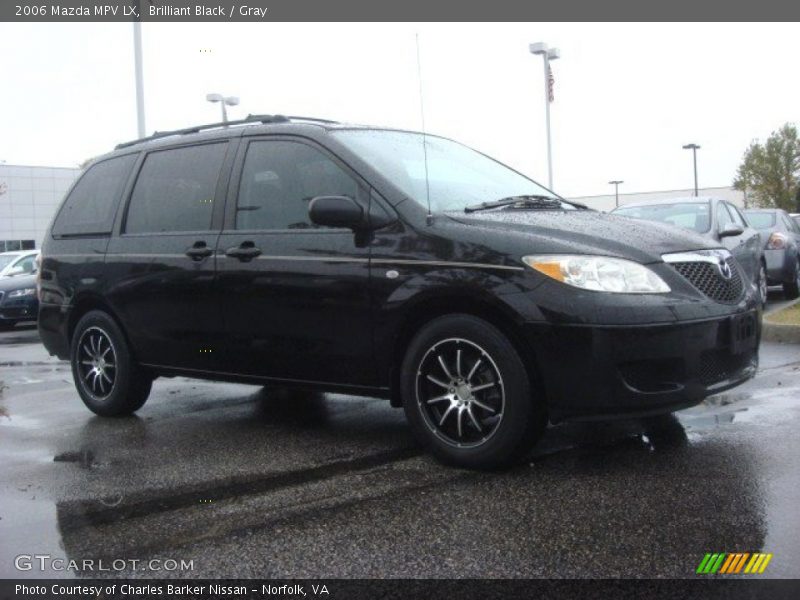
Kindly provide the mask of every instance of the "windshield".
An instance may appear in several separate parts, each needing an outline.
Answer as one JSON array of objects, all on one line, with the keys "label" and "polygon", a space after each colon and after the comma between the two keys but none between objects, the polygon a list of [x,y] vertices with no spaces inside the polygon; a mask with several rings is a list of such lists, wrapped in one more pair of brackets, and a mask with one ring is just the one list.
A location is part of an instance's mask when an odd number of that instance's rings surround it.
[{"label": "windshield", "polygon": [[745,214],[747,219],[751,226],[757,229],[768,229],[775,226],[776,219],[774,213],[764,212],[751,212],[747,211]]},{"label": "windshield", "polygon": [[692,230],[701,233],[709,231],[710,227],[710,206],[708,202],[689,202],[683,203],[651,205],[619,208],[613,214],[661,222]]},{"label": "windshield", "polygon": [[7,266],[13,261],[20,257],[15,253],[14,255],[0,255],[0,271]]},{"label": "windshield", "polygon": [[[405,194],[423,206],[427,205],[426,166],[425,151],[427,151],[427,183],[429,187],[431,211],[448,211],[463,210],[466,206],[518,196],[544,196],[550,198],[558,197],[530,179],[492,159],[459,143],[439,137],[416,133],[385,130],[365,130],[336,130],[332,134],[399,188]],[[563,202],[562,207],[567,210],[576,208]]]}]

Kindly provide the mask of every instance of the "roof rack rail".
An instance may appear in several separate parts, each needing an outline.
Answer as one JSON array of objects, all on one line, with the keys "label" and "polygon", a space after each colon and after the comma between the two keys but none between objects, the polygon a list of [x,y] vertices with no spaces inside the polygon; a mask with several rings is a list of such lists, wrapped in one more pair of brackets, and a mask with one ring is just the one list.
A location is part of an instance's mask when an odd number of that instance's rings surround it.
[{"label": "roof rack rail", "polygon": [[161,132],[157,131],[150,136],[118,144],[114,149],[120,149],[144,142],[170,136],[191,134],[210,129],[221,128],[236,125],[240,125],[258,123],[287,123],[292,118],[281,115],[248,115],[245,119],[201,125],[175,130]]},{"label": "roof rack rail", "polygon": [[289,120],[308,121],[306,122],[329,124],[337,124],[340,122],[333,120],[312,117],[296,116],[289,116],[287,117]]}]

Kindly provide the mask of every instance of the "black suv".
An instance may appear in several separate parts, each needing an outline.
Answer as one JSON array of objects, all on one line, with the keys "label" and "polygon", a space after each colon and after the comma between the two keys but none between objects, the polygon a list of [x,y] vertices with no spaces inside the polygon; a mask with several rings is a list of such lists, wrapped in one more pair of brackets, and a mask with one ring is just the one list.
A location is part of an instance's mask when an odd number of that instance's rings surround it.
[{"label": "black suv", "polygon": [[530,448],[549,421],[665,413],[695,404],[710,394],[742,383],[756,372],[761,314],[756,292],[728,251],[688,231],[596,212],[567,201],[510,168],[454,141],[422,133],[353,126],[305,118],[262,116],[166,133],[123,145],[92,163],[70,190],[41,248],[39,331],[48,351],[71,362],[78,393],[91,411],[106,416],[129,414],[143,406],[155,377],[176,375],[271,385],[287,385],[383,397],[404,408],[414,433],[443,461],[482,468],[507,464]]}]

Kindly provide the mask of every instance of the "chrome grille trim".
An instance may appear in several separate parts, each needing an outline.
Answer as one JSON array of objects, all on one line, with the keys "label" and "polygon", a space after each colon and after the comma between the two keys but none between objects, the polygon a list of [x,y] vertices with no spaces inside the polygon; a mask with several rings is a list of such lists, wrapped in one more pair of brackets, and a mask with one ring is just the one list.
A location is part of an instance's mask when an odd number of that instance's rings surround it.
[{"label": "chrome grille trim", "polygon": [[670,265],[701,293],[718,303],[727,304],[736,304],[741,298],[745,289],[744,281],[740,268],[730,252],[724,249],[714,249],[689,252],[667,254],[662,256],[663,260]]}]

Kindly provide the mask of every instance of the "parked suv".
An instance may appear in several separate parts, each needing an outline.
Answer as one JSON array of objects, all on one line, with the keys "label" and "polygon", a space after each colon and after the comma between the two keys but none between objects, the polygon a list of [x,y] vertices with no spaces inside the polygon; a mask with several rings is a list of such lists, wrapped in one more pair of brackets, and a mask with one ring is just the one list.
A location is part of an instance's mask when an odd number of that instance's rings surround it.
[{"label": "parked suv", "polygon": [[154,377],[176,375],[271,385],[287,385],[384,397],[405,411],[414,433],[443,461],[481,469],[507,464],[530,449],[548,421],[669,413],[749,379],[756,370],[762,306],[736,260],[720,244],[672,227],[599,213],[569,202],[508,167],[454,141],[430,135],[296,118],[261,116],[230,124],[193,128],[123,145],[92,163],[72,187],[53,222],[42,248],[40,332],[48,351],[70,361],[78,393],[91,410],[106,417],[133,413],[146,402]]}]

